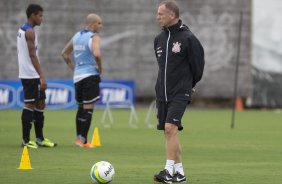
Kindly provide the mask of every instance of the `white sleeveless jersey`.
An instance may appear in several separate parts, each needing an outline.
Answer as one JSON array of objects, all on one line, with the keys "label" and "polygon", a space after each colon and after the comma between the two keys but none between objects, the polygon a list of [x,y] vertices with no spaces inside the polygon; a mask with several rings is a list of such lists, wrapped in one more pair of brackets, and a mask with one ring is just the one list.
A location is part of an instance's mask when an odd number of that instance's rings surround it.
[{"label": "white sleeveless jersey", "polygon": [[[28,29],[33,29],[31,25],[28,23],[24,23],[20,28],[18,32],[17,39],[18,60],[19,66],[19,78],[24,79],[29,79],[40,78],[33,65],[30,57],[26,39],[25,34]],[[36,54],[39,60],[38,53],[38,45],[37,36],[35,32],[35,42]]]}]

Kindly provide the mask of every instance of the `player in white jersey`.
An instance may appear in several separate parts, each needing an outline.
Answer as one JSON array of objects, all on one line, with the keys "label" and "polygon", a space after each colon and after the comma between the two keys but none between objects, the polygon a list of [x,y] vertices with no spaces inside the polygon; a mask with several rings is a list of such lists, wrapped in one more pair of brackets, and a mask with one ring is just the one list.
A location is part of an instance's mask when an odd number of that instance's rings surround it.
[{"label": "player in white jersey", "polygon": [[[102,20],[98,15],[94,14],[89,14],[87,17],[85,29],[76,33],[73,37],[67,44],[63,50],[62,55],[66,63],[74,72],[74,82],[75,86],[76,100],[78,105],[78,109],[76,117],[76,134],[77,138],[75,144],[81,147],[86,148],[90,148],[94,146],[87,142],[87,135],[91,124],[92,116],[93,111],[95,102],[100,98],[99,91],[100,75],[102,71],[100,48],[100,38],[97,33],[99,33],[102,27]],[[72,63],[72,56],[74,61]]]},{"label": "player in white jersey", "polygon": [[[30,148],[37,148],[38,146],[49,147],[54,147],[58,144],[52,142],[43,136],[44,115],[45,101],[46,96],[45,94],[45,90],[47,86],[46,80],[43,72],[41,68],[38,56],[38,47],[37,36],[34,30],[34,26],[40,26],[43,19],[43,8],[39,5],[35,4],[31,4],[26,8],[27,21],[20,28],[18,32],[17,39],[18,60],[19,64],[19,77],[22,83],[24,94],[24,106],[21,117],[22,123],[22,137],[23,139],[22,146],[26,146]],[[32,127],[32,122],[34,122],[35,133],[36,137],[36,142],[30,140],[30,131]]]}]

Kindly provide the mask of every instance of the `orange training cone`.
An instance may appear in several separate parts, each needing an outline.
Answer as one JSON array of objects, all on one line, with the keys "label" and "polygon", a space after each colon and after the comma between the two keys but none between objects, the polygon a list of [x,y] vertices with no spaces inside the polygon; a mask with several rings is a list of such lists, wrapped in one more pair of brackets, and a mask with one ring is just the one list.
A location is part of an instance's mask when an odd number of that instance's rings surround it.
[{"label": "orange training cone", "polygon": [[23,170],[27,170],[34,169],[31,167],[30,160],[28,152],[28,149],[25,145],[24,147],[21,159],[20,166],[17,168]]},{"label": "orange training cone", "polygon": [[243,102],[241,97],[239,95],[237,98],[236,96],[235,108],[237,112],[239,112],[243,111]]},{"label": "orange training cone", "polygon": [[100,139],[99,135],[98,128],[95,128],[94,131],[92,139],[91,144],[95,147],[101,146]]}]

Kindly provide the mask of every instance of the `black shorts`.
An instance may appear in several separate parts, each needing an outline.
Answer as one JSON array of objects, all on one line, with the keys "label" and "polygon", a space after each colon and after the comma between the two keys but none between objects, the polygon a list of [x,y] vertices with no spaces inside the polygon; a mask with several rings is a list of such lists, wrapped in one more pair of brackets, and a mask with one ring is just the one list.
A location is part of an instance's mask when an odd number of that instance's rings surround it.
[{"label": "black shorts", "polygon": [[183,130],[183,127],[181,121],[183,115],[189,102],[190,101],[182,100],[176,100],[168,102],[158,101],[156,102],[157,112],[158,123],[157,128],[159,130],[164,130],[165,128],[165,123],[169,123],[173,124],[177,126],[179,131]]},{"label": "black shorts", "polygon": [[90,76],[79,81],[75,83],[75,97],[78,104],[88,104],[92,103],[96,101],[100,98],[100,91],[99,84],[101,80],[99,76],[95,75],[96,76]]},{"label": "black shorts", "polygon": [[37,101],[41,100],[45,100],[46,98],[46,96],[45,91],[40,90],[41,85],[40,83],[40,79],[36,78],[38,79],[21,79],[22,87],[23,85],[24,97],[24,103],[30,103],[32,104],[36,102]]}]

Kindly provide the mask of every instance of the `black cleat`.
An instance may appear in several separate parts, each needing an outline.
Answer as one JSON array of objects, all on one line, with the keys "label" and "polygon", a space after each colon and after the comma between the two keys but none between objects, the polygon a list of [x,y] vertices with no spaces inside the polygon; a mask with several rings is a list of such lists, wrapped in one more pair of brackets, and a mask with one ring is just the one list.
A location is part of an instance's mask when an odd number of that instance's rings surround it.
[{"label": "black cleat", "polygon": [[172,182],[177,183],[187,182],[187,181],[186,177],[178,172],[177,172],[173,175],[172,180]]},{"label": "black cleat", "polygon": [[154,181],[167,184],[171,184],[172,182],[172,177],[168,171],[168,170],[165,169],[161,171],[160,170],[159,174],[154,175]]}]

